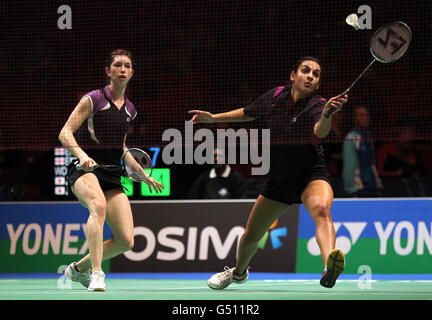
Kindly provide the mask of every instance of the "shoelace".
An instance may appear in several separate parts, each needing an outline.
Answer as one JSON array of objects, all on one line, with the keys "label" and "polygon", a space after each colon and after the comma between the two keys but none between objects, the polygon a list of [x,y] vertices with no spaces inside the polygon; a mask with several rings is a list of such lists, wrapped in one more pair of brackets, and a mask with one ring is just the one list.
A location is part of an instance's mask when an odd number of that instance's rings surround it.
[{"label": "shoelace", "polygon": [[218,273],[218,278],[221,282],[222,281],[226,280],[232,277],[232,274],[231,269],[227,266],[225,266],[224,269],[225,271],[219,274]]},{"label": "shoelace", "polygon": [[105,279],[105,275],[102,273],[96,272],[92,274],[96,277],[97,282],[98,281],[100,281]]}]

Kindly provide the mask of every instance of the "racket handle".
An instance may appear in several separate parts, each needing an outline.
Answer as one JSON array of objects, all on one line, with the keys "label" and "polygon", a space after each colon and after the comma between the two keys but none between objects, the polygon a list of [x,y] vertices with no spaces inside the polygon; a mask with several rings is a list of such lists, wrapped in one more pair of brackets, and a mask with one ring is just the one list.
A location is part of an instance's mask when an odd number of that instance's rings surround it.
[{"label": "racket handle", "polygon": [[[77,166],[76,164],[76,169],[79,170],[83,170],[83,168],[78,164]],[[100,166],[96,164],[97,165],[95,165],[91,168],[95,169],[100,167]]]}]

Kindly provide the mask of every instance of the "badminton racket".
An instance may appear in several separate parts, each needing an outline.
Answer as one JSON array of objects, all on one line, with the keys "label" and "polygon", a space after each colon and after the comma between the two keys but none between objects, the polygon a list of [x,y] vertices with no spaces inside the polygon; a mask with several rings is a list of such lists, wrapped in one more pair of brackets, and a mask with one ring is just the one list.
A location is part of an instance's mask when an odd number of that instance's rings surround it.
[{"label": "badminton racket", "polygon": [[[124,152],[121,158],[121,167],[124,173],[132,180],[136,182],[140,182],[144,181],[150,177],[153,171],[152,161],[149,155],[144,151],[138,148],[131,148]],[[93,168],[115,169],[119,167],[118,165],[96,164]],[[83,168],[79,165],[76,165],[77,170],[81,170]]]},{"label": "badminton racket", "polygon": [[[376,61],[383,63],[393,63],[401,58],[409,47],[412,37],[411,29],[404,22],[397,21],[385,25],[381,27],[375,32],[370,41],[369,46],[370,51],[374,59],[371,62],[346,90],[342,94],[338,95],[341,97],[347,94],[351,89],[373,64]],[[324,113],[327,118],[337,109],[333,107],[331,107]]]}]

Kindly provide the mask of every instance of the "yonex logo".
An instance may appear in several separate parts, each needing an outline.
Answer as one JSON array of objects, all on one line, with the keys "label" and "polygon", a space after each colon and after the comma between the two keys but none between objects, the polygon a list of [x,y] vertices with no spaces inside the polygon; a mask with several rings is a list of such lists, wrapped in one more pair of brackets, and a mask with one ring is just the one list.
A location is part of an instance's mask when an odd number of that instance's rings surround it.
[{"label": "yonex logo", "polygon": [[[336,238],[336,247],[342,250],[346,254],[351,250],[352,246],[356,243],[367,224],[367,222],[334,222],[334,226],[336,234],[340,230],[347,229],[350,236],[350,239],[346,236],[342,235]],[[315,237],[313,237],[308,241],[307,246],[308,252],[312,255],[320,255],[321,253]],[[344,228],[340,229],[342,225]]]}]

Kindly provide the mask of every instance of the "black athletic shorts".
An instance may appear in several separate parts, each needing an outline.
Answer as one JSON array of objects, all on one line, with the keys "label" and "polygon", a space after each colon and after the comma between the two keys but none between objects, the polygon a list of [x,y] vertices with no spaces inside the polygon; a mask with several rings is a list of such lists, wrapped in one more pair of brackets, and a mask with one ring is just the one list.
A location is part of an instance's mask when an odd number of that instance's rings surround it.
[{"label": "black athletic shorts", "polygon": [[[119,188],[123,191],[124,188],[121,182],[122,169],[120,165],[118,168],[114,169],[96,168],[90,173],[95,175],[99,182],[101,188],[103,192],[113,189]],[[77,170],[75,166],[79,163],[76,159],[68,165],[68,169],[67,180],[70,189],[72,187],[77,179],[83,175],[89,173],[83,170]]]},{"label": "black athletic shorts", "polygon": [[331,179],[324,164],[316,164],[305,172],[300,174],[281,177],[282,176],[277,176],[269,175],[265,184],[264,188],[261,193],[266,198],[291,205],[301,203],[301,195],[303,191],[310,182],[316,180],[322,180],[327,181],[330,185]]}]

